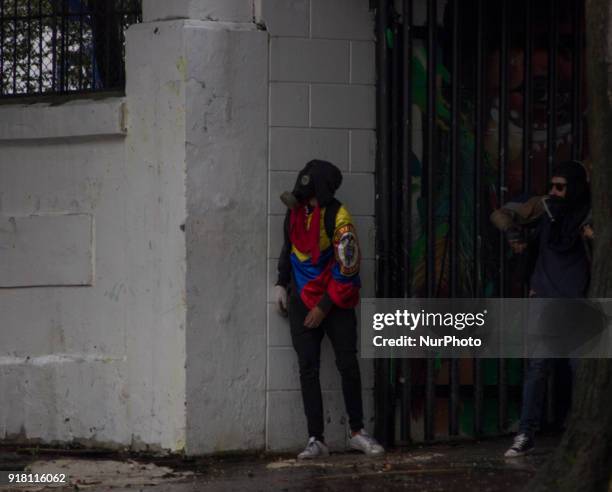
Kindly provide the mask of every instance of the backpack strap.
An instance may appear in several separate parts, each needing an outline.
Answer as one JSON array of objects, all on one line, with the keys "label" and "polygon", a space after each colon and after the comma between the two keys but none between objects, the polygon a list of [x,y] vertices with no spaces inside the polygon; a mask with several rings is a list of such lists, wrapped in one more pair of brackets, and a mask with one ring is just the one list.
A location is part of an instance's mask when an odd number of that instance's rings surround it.
[{"label": "backpack strap", "polygon": [[335,232],[336,218],[339,210],[342,205],[343,204],[334,198],[325,208],[324,221],[325,231],[330,241],[330,243],[333,242],[333,237]]}]

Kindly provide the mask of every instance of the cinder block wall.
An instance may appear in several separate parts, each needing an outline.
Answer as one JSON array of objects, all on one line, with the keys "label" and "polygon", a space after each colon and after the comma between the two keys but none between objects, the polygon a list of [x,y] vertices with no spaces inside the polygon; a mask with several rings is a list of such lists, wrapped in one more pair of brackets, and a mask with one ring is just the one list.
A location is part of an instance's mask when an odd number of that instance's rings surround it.
[{"label": "cinder block wall", "polygon": [[[282,241],[282,225],[285,209],[278,197],[283,190],[292,188],[298,170],[313,157],[329,160],[342,168],[344,180],[338,196],[355,218],[363,255],[362,268],[363,296],[374,296],[374,197],[375,131],[375,66],[374,15],[369,10],[368,0],[261,0],[256,3],[256,18],[269,32],[269,181],[268,264],[269,288],[267,352],[266,442],[269,449],[294,449],[304,445],[307,433],[300,392],[297,359],[291,344],[288,321],[277,314],[273,302],[273,287],[276,277],[276,267]],[[326,338],[322,358],[322,377],[326,422],[326,439],[334,449],[342,449],[346,444],[348,421],[345,415],[340,379],[331,347]],[[361,360],[366,423],[370,427],[373,417],[373,361]]]}]

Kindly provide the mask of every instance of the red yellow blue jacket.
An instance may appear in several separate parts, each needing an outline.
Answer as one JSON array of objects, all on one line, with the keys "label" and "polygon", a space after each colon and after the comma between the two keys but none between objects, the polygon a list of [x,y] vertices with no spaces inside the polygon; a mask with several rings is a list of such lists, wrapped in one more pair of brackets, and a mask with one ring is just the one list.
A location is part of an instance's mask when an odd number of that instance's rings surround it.
[{"label": "red yellow blue jacket", "polygon": [[277,284],[287,287],[290,283],[309,310],[318,305],[325,313],[334,305],[343,308],[353,308],[359,301],[359,291],[361,284],[359,275],[360,259],[360,252],[358,240],[352,218],[345,206],[341,204],[336,214],[333,238],[329,238],[325,226],[325,208],[321,209],[319,244],[320,255],[317,264],[313,264],[310,254],[299,251],[295,245],[291,244],[288,231],[288,213],[285,223],[285,240],[278,266],[278,279]]}]

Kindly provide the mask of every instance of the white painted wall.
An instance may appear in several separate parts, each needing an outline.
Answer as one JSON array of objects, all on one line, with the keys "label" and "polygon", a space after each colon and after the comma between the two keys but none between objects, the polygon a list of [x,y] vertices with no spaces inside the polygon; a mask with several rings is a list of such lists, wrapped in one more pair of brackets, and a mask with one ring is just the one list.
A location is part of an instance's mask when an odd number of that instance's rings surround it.
[{"label": "white painted wall", "polygon": [[[278,197],[283,190],[292,189],[297,172],[312,158],[328,159],[343,169],[344,181],[338,195],[354,216],[363,251],[362,274],[362,296],[374,296],[374,233],[375,95],[374,17],[368,9],[368,0],[259,0],[255,2],[257,21],[265,25],[270,36],[269,51],[269,128],[268,281],[269,290],[268,321],[266,444],[269,449],[295,449],[303,446],[307,438],[306,425],[299,388],[299,376],[296,356],[292,347],[288,322],[277,314],[272,303],[272,288],[276,279],[276,265],[282,242],[282,225],[285,209]],[[321,373],[326,421],[326,439],[335,449],[344,449],[349,428],[332,349],[326,338],[323,348]],[[373,364],[364,360],[361,364],[366,422],[370,426],[373,416]]]},{"label": "white painted wall", "polygon": [[[185,309],[168,312],[166,326],[154,321],[168,305],[159,301],[167,296],[180,299],[179,273],[162,271],[168,260],[181,264],[180,241],[166,240],[170,225],[164,218],[158,199],[165,196],[165,169],[135,159],[134,150],[145,144],[138,133],[127,128],[127,106],[135,117],[140,112],[136,100],[127,105],[125,98],[97,101],[82,100],[58,105],[5,105],[0,107],[0,249],[4,252],[0,296],[2,319],[0,365],[0,435],[6,439],[32,439],[46,442],[74,440],[100,446],[132,445],[171,448],[180,447],[184,432],[175,400],[185,398],[182,387],[165,386],[157,375],[169,371],[180,384],[184,345],[180,338],[155,335],[181,325]],[[164,358],[154,355],[165,341]]]},{"label": "white painted wall", "polygon": [[[63,103],[0,106],[0,247],[5,259],[0,282],[0,309],[3,314],[0,335],[0,437],[60,442],[80,441],[99,446],[186,450],[191,454],[242,449],[285,449],[303,446],[305,432],[296,363],[286,323],[274,311],[268,294],[273,284],[280,242],[283,209],[277,195],[293,184],[295,172],[314,156],[334,161],[346,173],[339,196],[355,216],[365,258],[363,265],[364,295],[373,295],[374,247],[374,64],[373,19],[365,0],[181,0],[174,2],[143,0],[143,23],[129,28],[126,37],[126,97]],[[339,379],[328,344],[324,345],[323,382],[329,424],[327,434],[332,446],[343,447],[347,431]],[[366,416],[372,417],[372,367],[362,362]]]},{"label": "white painted wall", "polygon": [[153,53],[140,25],[134,27],[127,34],[128,79],[125,99],[79,100],[65,104],[6,105],[0,107],[0,178],[1,217],[0,248],[5,251],[4,262],[11,261],[0,290],[2,319],[0,365],[0,435],[9,440],[13,438],[66,442],[79,441],[96,446],[123,446],[180,449],[185,445],[185,241],[180,226],[185,222],[185,102],[179,81],[185,77],[172,52],[172,35],[158,34],[164,49]]}]

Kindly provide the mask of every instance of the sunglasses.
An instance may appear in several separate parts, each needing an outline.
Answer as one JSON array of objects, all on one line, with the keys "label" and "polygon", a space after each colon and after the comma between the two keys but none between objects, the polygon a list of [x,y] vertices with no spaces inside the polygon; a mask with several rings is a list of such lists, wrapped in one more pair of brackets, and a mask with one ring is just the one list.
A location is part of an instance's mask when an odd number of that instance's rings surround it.
[{"label": "sunglasses", "polygon": [[567,188],[567,183],[553,182],[550,183],[551,189],[553,188],[557,191],[562,192]]}]

